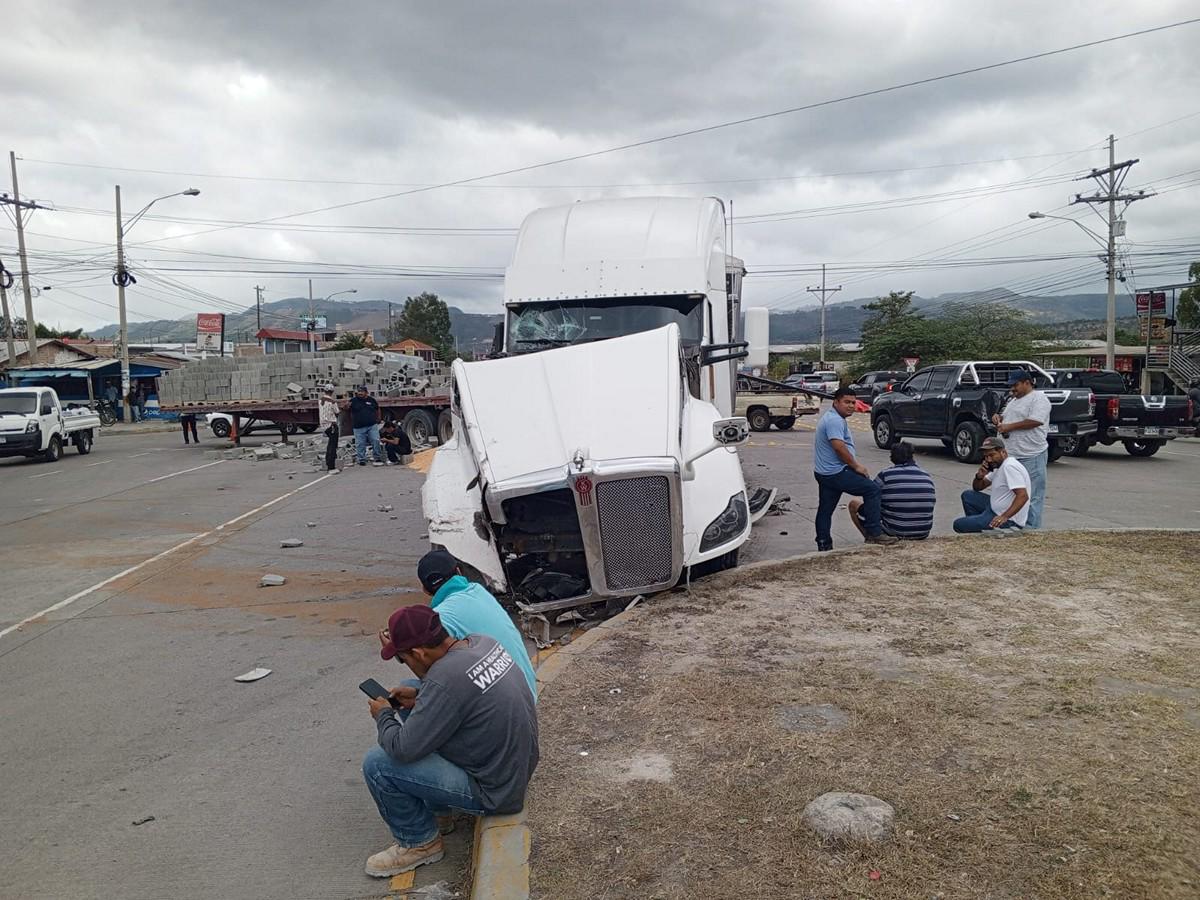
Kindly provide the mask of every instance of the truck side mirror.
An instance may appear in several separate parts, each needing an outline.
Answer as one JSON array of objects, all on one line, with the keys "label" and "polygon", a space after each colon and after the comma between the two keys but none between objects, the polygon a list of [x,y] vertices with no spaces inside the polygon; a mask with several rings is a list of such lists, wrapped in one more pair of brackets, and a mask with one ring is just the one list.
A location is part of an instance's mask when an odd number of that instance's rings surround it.
[{"label": "truck side mirror", "polygon": [[53,406],[47,403],[42,405],[41,408],[40,414],[44,416],[53,414]]},{"label": "truck side mirror", "polygon": [[746,442],[749,437],[749,430],[748,421],[744,416],[725,419],[720,419],[713,423],[713,435],[716,442],[723,446],[735,446]]},{"label": "truck side mirror", "polygon": [[748,342],[743,341],[729,343],[704,345],[700,349],[700,366],[707,366],[730,361],[748,358]]}]

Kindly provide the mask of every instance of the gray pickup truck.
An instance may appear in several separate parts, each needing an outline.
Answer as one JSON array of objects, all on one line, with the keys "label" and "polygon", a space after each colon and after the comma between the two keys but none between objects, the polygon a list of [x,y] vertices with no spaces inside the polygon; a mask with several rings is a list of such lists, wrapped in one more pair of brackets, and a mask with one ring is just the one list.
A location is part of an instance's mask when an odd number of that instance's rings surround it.
[{"label": "gray pickup truck", "polygon": [[991,418],[1000,411],[1009,393],[1008,378],[1014,370],[1021,369],[1033,373],[1036,387],[1045,393],[1052,405],[1049,427],[1049,460],[1056,460],[1064,453],[1060,439],[1091,436],[1097,429],[1094,394],[1088,389],[1055,389],[1049,374],[1032,362],[1016,360],[957,362],[924,368],[876,398],[871,410],[871,422],[877,447],[888,449],[902,437],[939,439],[963,463],[977,463],[981,457],[981,444],[984,438],[995,431]]}]

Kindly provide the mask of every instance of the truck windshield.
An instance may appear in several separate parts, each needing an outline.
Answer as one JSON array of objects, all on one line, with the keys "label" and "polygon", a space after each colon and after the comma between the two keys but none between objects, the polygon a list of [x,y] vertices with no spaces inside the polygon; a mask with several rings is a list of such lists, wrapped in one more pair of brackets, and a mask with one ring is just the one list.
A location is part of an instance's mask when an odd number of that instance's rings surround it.
[{"label": "truck windshield", "polygon": [[37,394],[33,392],[17,392],[13,393],[0,393],[0,415],[9,414],[34,414],[37,410]]},{"label": "truck windshield", "polygon": [[648,331],[673,323],[679,325],[683,346],[699,346],[703,339],[703,295],[568,300],[538,303],[515,304],[508,307],[508,348],[510,353],[526,353],[558,346],[583,343]]}]

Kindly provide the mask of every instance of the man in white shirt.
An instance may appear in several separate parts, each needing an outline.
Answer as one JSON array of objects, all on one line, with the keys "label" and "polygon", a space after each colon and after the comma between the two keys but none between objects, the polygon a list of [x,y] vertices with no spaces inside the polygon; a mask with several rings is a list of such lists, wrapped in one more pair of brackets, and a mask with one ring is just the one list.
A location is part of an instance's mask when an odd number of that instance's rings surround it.
[{"label": "man in white shirt", "polygon": [[[988,437],[982,442],[983,462],[973,480],[972,489],[961,493],[964,516],[954,520],[953,528],[956,533],[975,533],[1003,528],[1025,528],[1029,516],[1030,478],[1025,468],[1007,453],[1004,440],[997,437]],[[990,487],[990,496],[982,491]]]},{"label": "man in white shirt", "polygon": [[1043,392],[1035,389],[1032,373],[1026,370],[1017,370],[1010,375],[1009,384],[1013,397],[1005,406],[1002,415],[992,416],[999,435],[1006,441],[1008,453],[1027,469],[1032,487],[1029,506],[1027,528],[1041,528],[1046,486],[1046,469],[1048,457],[1048,436],[1051,403]]},{"label": "man in white shirt", "polygon": [[325,456],[326,467],[330,474],[336,474],[340,471],[337,467],[337,455],[339,436],[338,422],[339,408],[334,392],[334,384],[325,384],[318,402],[319,425],[327,439],[327,444]]}]

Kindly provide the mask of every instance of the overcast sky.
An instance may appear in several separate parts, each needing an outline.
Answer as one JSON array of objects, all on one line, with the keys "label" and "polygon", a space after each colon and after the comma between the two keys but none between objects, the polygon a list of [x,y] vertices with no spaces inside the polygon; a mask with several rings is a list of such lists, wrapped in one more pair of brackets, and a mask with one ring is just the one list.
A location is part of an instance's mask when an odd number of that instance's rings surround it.
[{"label": "overcast sky", "polygon": [[[252,305],[257,283],[268,300],[306,294],[310,274],[318,296],[356,288],[356,299],[391,299],[430,290],[470,312],[498,311],[503,273],[522,217],[534,208],[588,198],[645,195],[717,195],[732,203],[734,250],[748,265],[747,303],[782,309],[811,304],[822,261],[844,300],[908,288],[926,296],[1007,285],[1033,293],[1102,291],[1104,275],[1087,234],[1067,222],[1027,220],[1031,209],[1075,216],[1099,231],[1104,224],[1084,206],[1066,207],[1070,195],[1094,189],[1069,178],[1107,164],[1106,135],[1117,134],[1117,160],[1140,156],[1126,186],[1161,191],[1127,211],[1130,286],[1184,280],[1192,252],[1199,258],[1200,82],[1195,59],[1200,24],[534,171],[300,215],[305,212],[482,175],[974,67],[1195,17],[1198,5],[1182,0],[987,3],[958,0],[757,3],[651,2],[488,4],[282,0],[134,3],[9,1],[0,93],[5,98],[4,149],[17,151],[21,194],[55,209],[33,214],[27,236],[35,284],[53,286],[35,301],[36,318],[70,328],[115,322],[113,186],[121,183],[127,218],[154,198],[195,186],[201,196],[164,199],[128,233],[128,255],[139,282],[129,293],[130,319],[167,318]],[[10,222],[1,221],[0,260],[16,271],[16,238]],[[982,259],[1008,256],[1068,257],[1009,265],[979,265]]]}]

